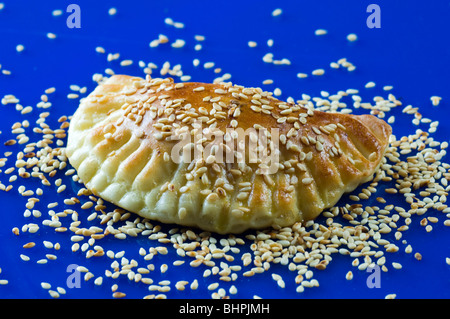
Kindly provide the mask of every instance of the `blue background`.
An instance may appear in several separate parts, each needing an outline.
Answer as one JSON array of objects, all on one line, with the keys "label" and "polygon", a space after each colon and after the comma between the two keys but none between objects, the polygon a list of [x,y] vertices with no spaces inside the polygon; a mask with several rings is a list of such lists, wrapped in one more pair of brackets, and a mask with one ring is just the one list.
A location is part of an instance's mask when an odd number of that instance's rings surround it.
[{"label": "blue background", "polygon": [[[262,86],[262,81],[269,78],[274,80],[275,84],[263,86],[265,90],[282,89],[282,99],[289,97],[300,98],[303,92],[317,97],[323,89],[332,93],[349,88],[359,89],[363,98],[370,99],[376,95],[388,96],[381,88],[385,85],[394,85],[392,93],[406,105],[418,106],[425,117],[441,121],[434,138],[440,141],[449,141],[450,89],[450,44],[449,39],[450,1],[235,1],[214,2],[209,1],[40,1],[4,0],[5,7],[0,12],[0,63],[3,69],[11,70],[11,75],[0,74],[0,95],[13,94],[19,98],[21,104],[35,106],[46,88],[56,86],[56,93],[49,96],[52,103],[50,125],[60,116],[73,114],[77,106],[77,100],[68,100],[69,85],[87,86],[89,93],[95,86],[91,76],[110,68],[119,73],[143,75],[136,61],[152,62],[161,67],[166,60],[173,65],[182,64],[184,73],[192,76],[192,81],[210,82],[217,76],[212,69],[203,69],[203,63],[212,61],[226,73],[231,73],[233,83],[249,86]],[[141,298],[150,293],[145,285],[132,283],[124,276],[117,280],[106,279],[104,272],[112,261],[108,257],[85,259],[84,253],[71,253],[70,233],[55,233],[51,228],[42,226],[37,234],[12,235],[11,228],[30,222],[40,223],[46,216],[45,208],[40,219],[23,217],[25,200],[16,192],[20,181],[16,181],[10,193],[0,192],[0,279],[8,279],[10,284],[0,287],[0,298],[50,298],[48,292],[40,287],[41,281],[65,288],[67,293],[60,298],[111,298],[111,285],[116,283],[128,298]],[[367,288],[366,281],[368,274],[351,266],[351,259],[335,254],[326,271],[313,271],[321,287],[307,289],[301,295],[295,292],[294,275],[284,267],[272,265],[273,272],[283,275],[287,288],[279,288],[270,276],[270,272],[250,278],[240,276],[235,284],[238,290],[237,298],[251,298],[255,295],[265,298],[382,298],[392,293],[399,298],[450,298],[450,267],[444,261],[450,254],[450,232],[442,223],[443,213],[431,212],[431,216],[441,217],[430,234],[419,224],[420,216],[415,216],[409,231],[403,237],[415,249],[412,254],[404,254],[404,244],[398,254],[387,255],[390,271],[381,275],[381,288]],[[205,287],[219,278],[202,278],[203,268],[190,268],[188,264],[177,267],[171,265],[177,257],[170,249],[167,256],[158,255],[151,261],[157,268],[151,275],[155,282],[170,278],[172,290],[166,295],[171,298],[210,298],[212,292]],[[123,241],[107,239],[98,242],[106,250],[126,250],[125,258],[138,260],[141,267],[146,264],[138,254],[139,247],[147,248],[158,243],[139,237]],[[8,150],[2,142],[14,137],[10,129],[13,122],[29,119],[32,126],[39,110],[23,116],[10,105],[0,105],[1,154]],[[81,288],[68,289],[66,285],[68,264],[78,264],[88,267],[96,276],[104,276],[104,284],[98,287],[82,280]],[[78,3],[81,9],[81,29],[69,29],[66,25],[66,7],[71,3]],[[366,8],[371,2],[381,6],[381,29],[368,29]],[[40,266],[34,262],[53,252],[43,247],[42,240],[58,241],[63,248],[57,253],[58,259]],[[176,50],[167,44],[150,49],[149,42],[164,33],[172,41],[179,38],[186,40],[186,46]],[[178,292],[173,285],[178,280],[191,280],[199,278],[199,290]],[[345,57],[358,68],[353,72],[330,69],[329,63]],[[413,133],[409,118],[404,121],[397,120],[393,132],[398,136]],[[275,59],[289,58],[291,65],[276,65],[264,63],[261,58],[268,52],[272,52]],[[102,46],[108,52],[121,54],[119,61],[106,62],[106,54],[95,53],[95,46]],[[64,197],[47,192],[42,197],[40,207]],[[164,23],[166,16],[185,24],[185,28],[177,29]],[[205,36],[201,51],[194,50],[196,33]],[[434,94],[444,98],[439,106],[433,107],[429,99]],[[325,68],[326,74],[320,78],[311,76],[311,70]],[[348,33],[356,33],[359,39],[352,44],[345,39]],[[121,67],[118,62],[123,59],[133,59],[133,66]],[[313,32],[320,28],[328,30],[328,35],[317,37]],[[162,262],[169,265],[168,273],[160,274],[159,266]],[[21,245],[34,240],[38,246],[27,250]],[[392,261],[400,262],[404,269],[396,270],[389,265]],[[271,12],[278,7],[284,11],[279,17],[272,17]],[[369,91],[363,87],[370,80],[378,85]],[[23,252],[33,259],[26,263],[18,257]],[[345,275],[350,268],[356,277],[348,282]],[[80,187],[65,177],[64,182],[76,190]],[[297,72],[309,73],[308,79],[298,79]],[[117,15],[109,16],[107,10],[112,7],[117,8]],[[64,14],[55,18],[51,12],[60,8]],[[413,254],[417,251],[424,257],[421,261],[414,260]],[[48,32],[56,33],[57,38],[52,40],[45,37]],[[258,47],[250,48],[247,44],[249,40],[258,42]],[[15,49],[17,44],[24,44],[25,50],[19,53]],[[270,48],[265,45],[268,39],[274,39],[274,46]],[[197,57],[201,63],[196,69],[191,63]],[[30,181],[32,189],[40,186],[37,181]],[[2,182],[8,185],[8,176],[1,175]],[[401,108],[392,113],[399,119]],[[229,283],[222,284],[228,293]]]}]

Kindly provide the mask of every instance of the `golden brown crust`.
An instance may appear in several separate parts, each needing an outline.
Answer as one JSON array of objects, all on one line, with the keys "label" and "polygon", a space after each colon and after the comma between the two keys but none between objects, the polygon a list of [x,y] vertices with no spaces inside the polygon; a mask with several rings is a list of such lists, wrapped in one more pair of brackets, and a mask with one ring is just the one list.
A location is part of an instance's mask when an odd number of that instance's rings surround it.
[{"label": "golden brown crust", "polygon": [[[282,102],[258,88],[247,88],[229,84],[173,83],[172,79],[144,79],[116,74],[99,86],[81,103],[71,122],[67,151],[68,158],[87,187],[97,195],[139,215],[164,222],[193,226],[220,233],[241,232],[249,228],[261,228],[277,224],[283,226],[317,217],[323,209],[333,206],[345,192],[351,191],[370,179],[382,160],[391,132],[390,125],[371,115],[359,116],[313,111],[307,101],[296,104]],[[233,129],[268,131],[275,127],[280,130],[269,136],[269,142],[274,142],[279,133],[279,157],[275,172],[268,171],[266,166],[246,160],[242,163],[227,163],[205,160],[182,162],[173,161],[173,151],[181,137],[197,132],[203,132],[204,128],[223,132]],[[272,144],[265,149],[272,155],[276,153]],[[235,147],[232,152],[237,156]]]}]

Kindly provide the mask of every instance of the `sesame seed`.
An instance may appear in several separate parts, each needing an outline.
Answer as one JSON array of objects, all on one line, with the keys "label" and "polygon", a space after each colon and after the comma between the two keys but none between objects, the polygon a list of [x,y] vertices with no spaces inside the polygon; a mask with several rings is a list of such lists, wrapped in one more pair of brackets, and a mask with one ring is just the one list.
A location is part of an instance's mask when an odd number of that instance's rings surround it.
[{"label": "sesame seed", "polygon": [[429,99],[431,99],[432,103],[433,106],[437,106],[439,105],[441,100],[442,100],[442,98],[438,96],[433,96]]},{"label": "sesame seed", "polygon": [[272,279],[276,281],[281,280],[282,280],[282,277],[279,275],[275,273],[272,274]]},{"label": "sesame seed", "polygon": [[126,297],[126,294],[125,293],[116,291],[117,292],[114,292],[112,296],[113,296],[113,298],[119,299],[117,298],[122,298]]},{"label": "sesame seed", "polygon": [[25,47],[21,44],[18,44],[16,47],[16,51],[19,52],[20,52],[24,51]]},{"label": "sesame seed", "polygon": [[315,31],[315,35],[319,36],[321,35],[325,35],[329,32],[327,30],[323,29],[318,29],[316,30]]},{"label": "sesame seed", "polygon": [[196,290],[198,287],[198,281],[197,279],[193,279],[195,280],[191,283],[190,288],[192,290]]},{"label": "sesame seed", "polygon": [[168,17],[164,19],[164,23],[169,25],[173,25],[174,24],[174,20],[173,22],[172,18]]},{"label": "sesame seed", "polygon": [[267,53],[263,56],[262,60],[266,63],[272,63],[273,61],[273,53]]},{"label": "sesame seed", "polygon": [[75,99],[79,97],[79,95],[74,93],[71,93],[67,95],[67,98],[70,99]]},{"label": "sesame seed", "polygon": [[84,237],[82,236],[77,235],[73,235],[71,238],[71,241],[74,242],[78,242],[84,240]]},{"label": "sesame seed", "polygon": [[352,33],[347,35],[347,40],[351,42],[353,42],[357,40],[358,38],[356,34]]},{"label": "sesame seed", "polygon": [[331,68],[335,69],[339,69],[339,67],[340,67],[338,63],[335,62],[331,62],[330,65]]},{"label": "sesame seed", "polygon": [[371,88],[375,87],[375,83],[371,81],[365,84],[365,88]]},{"label": "sesame seed", "polygon": [[59,16],[63,14],[63,11],[58,9],[56,9],[52,11],[52,15],[55,16]]},{"label": "sesame seed", "polygon": [[46,282],[41,282],[41,287],[44,289],[49,289],[51,288],[51,284],[50,284]]},{"label": "sesame seed", "polygon": [[325,74],[325,70],[323,69],[317,69],[312,71],[312,75],[319,76],[323,76],[321,75]]},{"label": "sesame seed", "polygon": [[352,280],[353,279],[353,275],[352,271],[349,271],[347,272],[345,278],[346,276],[346,280]]},{"label": "sesame seed", "polygon": [[214,290],[218,288],[219,284],[220,283],[213,283],[209,285],[208,285],[207,289],[210,290]]},{"label": "sesame seed", "polygon": [[43,243],[45,248],[50,249],[54,248],[53,247],[53,244],[51,242],[47,241],[44,240]]},{"label": "sesame seed", "polygon": [[393,261],[392,266],[396,269],[402,269],[402,265],[400,263],[394,262]]},{"label": "sesame seed", "polygon": [[277,16],[281,15],[282,13],[282,9],[278,8],[272,11],[272,16],[276,17]]},{"label": "sesame seed", "polygon": [[66,294],[66,290],[65,289],[61,287],[57,287],[57,290],[59,294]]},{"label": "sesame seed", "polygon": [[124,60],[120,62],[120,65],[123,66],[128,66],[133,64],[133,61],[131,60]]},{"label": "sesame seed", "polygon": [[282,279],[278,279],[280,280],[277,280],[277,285],[281,288],[285,288],[285,283]]},{"label": "sesame seed", "polygon": [[206,90],[205,89],[205,87],[201,86],[199,87],[197,87],[193,89],[194,92],[198,92]]},{"label": "sesame seed", "polygon": [[170,45],[174,48],[181,48],[185,46],[185,41],[181,39],[176,39],[175,42],[174,42]]},{"label": "sesame seed", "polygon": [[35,243],[34,242],[30,242],[28,243],[23,245],[23,248],[31,248],[35,246]]}]

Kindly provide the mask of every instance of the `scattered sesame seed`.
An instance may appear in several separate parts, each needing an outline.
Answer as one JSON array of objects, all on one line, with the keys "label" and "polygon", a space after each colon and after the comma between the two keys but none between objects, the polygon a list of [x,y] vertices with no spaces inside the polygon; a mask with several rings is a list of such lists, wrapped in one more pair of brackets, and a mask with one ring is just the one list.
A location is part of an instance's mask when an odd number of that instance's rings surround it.
[{"label": "scattered sesame seed", "polygon": [[111,16],[115,15],[117,13],[117,9],[113,7],[108,10],[108,14]]},{"label": "scattered sesame seed", "polygon": [[315,31],[315,35],[319,36],[321,35],[325,35],[329,32],[327,30],[323,29],[318,29],[316,30]]},{"label": "scattered sesame seed", "polygon": [[190,288],[192,290],[196,290],[198,287],[198,281],[197,279],[193,279],[195,280],[191,283]]},{"label": "scattered sesame seed", "polygon": [[442,98],[438,96],[433,96],[429,99],[431,99],[432,103],[433,106],[437,106],[439,105],[441,100],[442,100]]},{"label": "scattered sesame seed", "polygon": [[79,97],[79,95],[74,93],[69,93],[67,96],[68,99],[75,99]]},{"label": "scattered sesame seed", "polygon": [[393,261],[392,266],[396,269],[402,269],[402,265],[400,263],[394,262]]},{"label": "scattered sesame seed", "polygon": [[319,76],[323,76],[321,75],[325,74],[325,70],[323,69],[317,69],[312,71],[312,75]]},{"label": "scattered sesame seed", "polygon": [[46,282],[41,282],[41,287],[44,289],[49,289],[51,288],[51,284],[50,284]]},{"label": "scattered sesame seed", "polygon": [[272,63],[273,61],[273,53],[267,53],[263,56],[262,60],[266,63]]},{"label": "scattered sesame seed", "polygon": [[38,264],[47,264],[48,260],[46,259],[41,259],[36,262]]},{"label": "scattered sesame seed", "polygon": [[281,15],[282,13],[282,9],[278,8],[273,11],[272,12],[272,16],[276,17],[277,16]]},{"label": "scattered sesame seed", "polygon": [[59,9],[56,9],[52,11],[52,15],[55,16],[61,16],[63,13],[63,11]]},{"label": "scattered sesame seed", "polygon": [[[295,280],[297,292],[301,293],[306,288],[318,286],[318,281],[312,278],[314,269],[325,269],[334,252],[355,258],[352,265],[362,270],[367,268],[375,257],[377,265],[385,267],[390,263],[385,252],[396,253],[400,247],[381,236],[395,231],[395,240],[400,240],[411,222],[412,215],[423,215],[430,209],[435,208],[449,214],[450,210],[446,206],[448,166],[440,161],[449,143],[440,143],[428,137],[428,131],[394,139],[386,152],[386,159],[382,164],[373,182],[357,195],[353,193],[349,198],[357,202],[331,208],[323,213],[328,219],[324,225],[313,222],[259,231],[245,237],[233,236],[219,240],[212,235],[200,234],[196,230],[174,229],[166,233],[159,226],[142,218],[133,219],[133,215],[119,210],[110,212],[102,202],[84,189],[76,196],[63,201],[70,209],[52,210],[59,202],[47,203],[49,218],[42,222],[43,226],[55,227],[55,231],[73,231],[71,251],[86,254],[86,258],[104,255],[105,251],[96,242],[108,234],[123,239],[141,234],[162,244],[173,244],[173,250],[181,258],[172,264],[177,267],[189,261],[192,267],[207,267],[203,274],[210,278],[219,275],[222,281],[236,281],[238,274],[248,278],[269,270],[272,263],[283,265],[298,273]],[[7,142],[6,146],[18,144],[30,149],[20,155],[13,170],[5,167],[4,174],[10,174],[10,184],[26,173],[28,162],[36,167],[30,176],[41,178],[44,186],[54,185],[63,190],[65,186],[60,179],[53,178],[58,170],[63,170],[66,160],[63,153],[59,153],[52,143],[38,145],[23,134],[31,122],[15,125],[14,132],[18,138]],[[168,254],[170,247],[151,247],[148,252],[143,248],[139,249],[140,261],[125,259],[125,251],[115,253],[110,250],[105,253],[114,263],[114,267],[105,271],[105,276],[116,279],[125,274],[129,280],[143,283],[159,292],[170,292],[170,282],[164,280],[153,286],[153,279],[141,277],[158,268],[158,263],[141,266],[142,260],[150,262],[155,256]],[[391,93],[387,100],[377,96],[376,104],[363,102],[356,89],[334,93],[321,90],[320,97],[311,98],[304,93],[300,105],[310,105],[328,111],[341,111],[351,110],[340,99],[348,94],[352,96],[355,107],[365,108],[382,118],[390,109],[401,104]],[[387,193],[405,198],[405,203],[412,205],[408,209],[388,204],[388,198],[377,197],[378,206],[365,206],[364,201],[377,191],[378,184],[392,180],[396,183]],[[59,147],[65,146],[58,134],[65,134],[64,128],[57,134],[45,122],[46,115],[41,115],[35,133],[42,133],[47,141],[61,140],[54,143]],[[252,100],[254,112],[271,111],[264,103],[259,91],[246,92],[237,90],[235,98]],[[438,123],[422,117],[416,107],[408,106],[403,109],[404,114],[416,116],[416,123],[430,123],[430,129],[436,129]],[[280,105],[278,123],[291,123],[293,110]],[[25,218],[41,218],[41,211],[34,208],[36,200],[27,201]],[[180,69],[167,64],[163,69],[166,74],[179,76],[182,81],[188,81],[191,77],[183,74]],[[19,104],[16,109],[26,114],[32,111],[31,107],[22,107],[15,96],[2,98],[2,104]],[[238,245],[248,245],[244,238],[250,242],[250,252],[243,254],[240,265],[229,265],[240,252]],[[226,291],[216,282],[205,287],[214,291],[213,297],[225,297]],[[274,60],[273,53],[268,53],[263,58],[264,62],[279,64],[291,64],[288,59]],[[349,70],[355,67],[345,59],[330,63],[331,68],[345,67]],[[40,225],[29,223],[20,228],[22,232],[36,233]],[[312,130],[319,136],[332,133],[335,128],[325,126]],[[437,223],[438,219],[432,216],[425,216],[423,224],[429,232],[433,229],[429,223]],[[314,148],[319,151],[327,150],[324,141],[318,138],[313,140]],[[20,186],[18,193],[30,200],[35,193]],[[271,274],[279,287],[284,288],[286,283],[279,275]],[[87,268],[80,266],[86,281],[95,276]],[[352,225],[344,228],[333,219],[340,216]],[[63,288],[58,287],[49,294],[57,298],[66,292]],[[226,106],[212,96],[207,99],[215,104],[215,110]],[[43,240],[45,248],[58,250],[60,245]],[[45,254],[46,258],[36,261],[43,264],[58,257],[53,254]],[[182,291],[189,282],[180,280],[175,283],[176,289]],[[295,179],[295,183],[308,184],[314,182],[309,177]],[[72,84],[71,89],[83,95],[87,89]],[[139,62],[139,66],[151,72],[156,66]],[[239,113],[234,111],[230,124],[237,126]],[[156,41],[157,45],[168,42],[168,38],[161,34]],[[239,192],[239,198],[246,200],[249,195],[250,189]],[[71,225],[64,228],[61,220],[66,217],[72,219]],[[115,285],[113,298],[125,297]],[[76,182],[77,176],[75,171],[64,170]],[[108,54],[108,61],[118,60],[119,54]],[[98,276],[93,283],[100,286],[104,279]],[[198,281],[194,280],[189,287],[194,290],[198,288]],[[233,284],[229,290],[229,294],[237,294],[237,289]],[[214,62],[203,63],[205,68],[214,68]],[[402,269],[401,263],[391,262],[393,268]],[[302,238],[304,244],[291,245],[298,238]],[[401,159],[400,154],[410,154],[407,162]],[[188,186],[180,186],[177,191],[188,192]],[[294,130],[283,137],[285,142],[294,134]],[[162,263],[160,270],[164,274],[169,267]],[[351,280],[353,274],[350,270],[346,275],[346,280]],[[94,208],[87,214],[76,210]],[[273,91],[275,96],[282,94],[279,87]],[[47,103],[49,98],[43,94],[40,101]],[[24,262],[31,259],[21,253],[20,257]],[[71,117],[65,117],[59,123],[68,123]],[[19,227],[14,227],[13,234],[20,235]],[[29,242],[23,248],[32,248],[35,242]],[[409,244],[405,249],[406,253],[412,253],[412,248]],[[239,213],[246,212],[247,207],[243,206],[238,209]],[[52,286],[41,283],[42,288],[49,290]],[[195,36],[196,41],[204,41],[204,36]],[[97,47],[95,52],[106,53],[103,48]],[[49,88],[44,93],[53,93],[56,88]],[[264,80],[263,84],[273,84],[273,80]],[[446,219],[443,224],[450,227],[450,219]],[[152,298],[167,298],[163,293]],[[195,58],[193,65],[198,66],[201,62]],[[394,123],[394,116],[390,116],[387,122]],[[303,73],[297,73],[299,78],[309,76]],[[120,65],[127,65],[130,60],[123,60]],[[402,217],[406,225],[397,224]],[[82,200],[82,196],[89,196],[90,201]],[[303,122],[297,119],[297,130]],[[415,253],[415,258],[421,260],[421,254]],[[36,195],[41,196],[43,192],[36,189]],[[274,41],[270,39],[267,43],[271,47]],[[89,227],[81,224],[89,220]],[[200,87],[193,91],[200,92],[204,91]],[[57,161],[52,167],[49,160]],[[172,20],[171,25],[177,27],[177,23]],[[392,89],[385,85],[384,91]],[[368,160],[373,159],[374,155],[369,155]],[[216,95],[225,94],[219,90]],[[6,186],[2,184],[2,190],[6,190]],[[103,77],[95,76],[98,81]],[[429,149],[436,150],[436,155]],[[338,125],[338,129],[346,129]]]},{"label": "scattered sesame seed", "polygon": [[347,280],[352,280],[353,279],[353,275],[352,271],[348,271],[346,274],[346,276],[345,276]]},{"label": "scattered sesame seed", "polygon": [[204,41],[205,40],[205,36],[201,35],[195,35],[194,37],[196,41]]},{"label": "scattered sesame seed", "polygon": [[30,242],[28,243],[24,245],[23,244],[23,248],[31,248],[35,246],[35,243],[34,242]]},{"label": "scattered sesame seed", "polygon": [[218,288],[219,284],[220,283],[213,283],[209,285],[208,285],[207,289],[210,290],[214,290]]},{"label": "scattered sesame seed", "polygon": [[119,299],[117,298],[122,298],[126,297],[126,294],[121,292],[115,291],[117,292],[114,292],[112,296],[113,296],[113,298]]},{"label": "scattered sesame seed", "polygon": [[185,41],[181,39],[176,39],[175,42],[174,42],[170,45],[174,48],[180,48],[184,47],[185,43]]},{"label": "scattered sesame seed", "polygon": [[25,48],[22,44],[18,44],[16,47],[16,51],[18,52],[22,52]]},{"label": "scattered sesame seed", "polygon": [[353,42],[357,40],[358,38],[356,34],[352,33],[347,35],[347,40],[351,42]]},{"label": "scattered sesame seed", "polygon": [[375,87],[375,83],[371,81],[365,84],[365,88],[371,88]]},{"label": "scattered sesame seed", "polygon": [[57,290],[59,294],[66,294],[66,290],[62,287],[57,287]]},{"label": "scattered sesame seed", "polygon": [[133,64],[133,61],[131,60],[124,60],[120,62],[120,65],[123,66],[128,66]]}]

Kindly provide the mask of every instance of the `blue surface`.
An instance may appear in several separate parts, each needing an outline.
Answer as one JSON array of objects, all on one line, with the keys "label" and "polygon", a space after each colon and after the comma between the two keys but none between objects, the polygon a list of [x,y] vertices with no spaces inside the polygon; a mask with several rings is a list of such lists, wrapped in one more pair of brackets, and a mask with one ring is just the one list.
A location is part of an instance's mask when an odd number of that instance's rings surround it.
[{"label": "blue surface", "polygon": [[[12,105],[0,105],[1,154],[12,148],[3,147],[3,142],[14,137],[10,128],[14,122],[26,119],[33,125],[39,111],[35,106],[45,89],[54,86],[57,92],[50,95],[51,115],[47,122],[54,125],[59,116],[72,114],[77,106],[77,100],[67,100],[70,84],[86,86],[88,94],[95,86],[91,76],[110,68],[119,73],[143,75],[137,61],[152,62],[161,67],[166,60],[172,65],[181,64],[184,74],[192,75],[192,81],[210,82],[217,76],[212,69],[203,69],[203,63],[211,61],[225,73],[231,73],[233,83],[249,86],[262,86],[262,81],[271,78],[275,84],[263,86],[265,90],[282,89],[282,99],[289,97],[300,98],[303,92],[317,97],[323,89],[332,93],[349,88],[359,89],[362,97],[369,99],[376,95],[388,95],[381,89],[385,85],[394,85],[392,93],[406,105],[418,106],[425,117],[441,121],[435,136],[436,141],[449,141],[450,128],[447,119],[450,114],[450,45],[448,38],[450,15],[450,1],[375,1],[381,8],[381,29],[368,29],[366,7],[374,1],[229,1],[224,2],[194,1],[75,1],[81,8],[81,29],[69,29],[66,25],[66,7],[74,1],[35,1],[5,0],[0,15],[0,63],[11,75],[0,74],[0,95],[13,94],[20,99],[20,104],[34,106],[34,112],[22,116]],[[112,298],[111,285],[116,283],[128,298],[139,298],[156,292],[149,292],[146,284],[130,282],[124,275],[115,281],[106,277],[104,272],[113,260],[106,257],[85,259],[83,252],[71,253],[70,231],[59,234],[41,224],[46,215],[46,204],[65,197],[46,191],[38,204],[43,213],[42,218],[23,217],[25,201],[17,192],[20,178],[9,193],[0,192],[0,269],[0,279],[7,279],[10,283],[0,287],[0,298],[51,298],[40,282],[50,282],[54,291],[59,285],[68,292],[60,298]],[[419,224],[420,216],[414,216],[410,230],[402,237],[415,249],[412,255],[403,252],[405,245],[399,244],[401,252],[388,256],[389,263],[397,260],[404,268],[381,274],[381,288],[367,288],[366,281],[369,274],[351,266],[351,259],[335,254],[326,271],[314,271],[314,277],[320,281],[320,287],[307,289],[301,294],[295,293],[294,274],[281,265],[273,265],[271,271],[283,275],[287,286],[283,289],[278,287],[269,272],[248,279],[240,275],[235,284],[238,290],[237,298],[251,298],[255,295],[265,298],[383,298],[388,294],[396,294],[398,298],[450,298],[450,266],[445,263],[445,258],[450,256],[450,229],[442,225],[443,213],[431,212],[431,216],[441,217],[429,234]],[[172,266],[177,257],[172,249],[165,255],[158,255],[150,262],[145,262],[138,253],[140,247],[148,248],[160,244],[139,236],[122,241],[108,238],[98,243],[106,250],[126,251],[125,258],[138,260],[140,267],[152,262],[156,268],[151,275],[155,282],[168,279],[172,282],[168,298],[210,298],[212,292],[205,288],[211,283],[220,281],[212,276],[203,279],[204,267]],[[70,264],[83,265],[96,275],[88,283],[82,279],[80,288],[67,288],[66,281],[69,274],[65,271]],[[186,40],[186,46],[176,50],[167,44],[151,49],[148,44],[161,33],[167,35],[171,42],[177,38]],[[414,132],[409,118],[402,122],[400,109],[394,112],[398,119],[393,132],[398,136]],[[42,228],[35,234],[12,235],[11,229],[30,222],[38,223]],[[330,69],[329,63],[344,57],[358,67],[354,72]],[[199,290],[178,292],[173,284],[179,280],[191,280],[199,278]],[[268,52],[272,52],[275,59],[289,58],[291,65],[276,65],[264,63],[261,58]],[[106,55],[94,52],[97,45],[112,53],[120,52],[120,60],[106,62]],[[56,252],[43,247],[42,240],[61,243],[61,250]],[[57,255],[58,259],[41,266],[35,262],[49,253]],[[166,16],[185,24],[185,28],[177,29],[164,23]],[[196,33],[205,36],[201,51],[194,50]],[[444,98],[439,106],[433,107],[430,101],[432,94]],[[311,70],[325,68],[326,74],[320,78],[311,76]],[[66,177],[62,177],[75,193],[80,186]],[[345,39],[348,33],[356,33],[359,39],[352,44]],[[29,179],[25,185],[33,190],[40,186],[38,181]],[[123,58],[135,61],[132,66],[122,67],[118,64]],[[98,276],[104,276],[103,286],[97,287],[92,281]],[[30,240],[36,242],[37,246],[28,250],[21,247]],[[316,36],[314,32],[318,28],[328,29],[328,35]],[[164,263],[170,266],[166,274],[161,274],[158,267]],[[378,85],[369,91],[363,87],[370,80]],[[278,7],[284,11],[280,16],[272,17],[271,12]],[[345,275],[350,268],[356,277],[348,282]],[[297,72],[309,73],[308,79],[298,79]],[[117,15],[109,16],[107,10],[112,7],[117,8]],[[64,14],[55,18],[51,12],[60,8]],[[413,256],[414,252],[420,252],[424,258],[418,262]],[[46,38],[48,31],[57,34],[56,40]],[[247,44],[249,40],[258,42],[258,47],[250,48]],[[17,44],[24,44],[25,50],[19,53],[15,49]],[[191,61],[197,57],[202,64],[195,68]],[[9,176],[1,174],[0,179],[7,186]],[[32,259],[25,263],[19,257],[23,253]],[[270,49],[266,44],[268,38],[275,41]],[[229,282],[220,284],[228,292]],[[3,171],[12,164],[10,159]],[[238,258],[233,264],[242,264]]]}]

